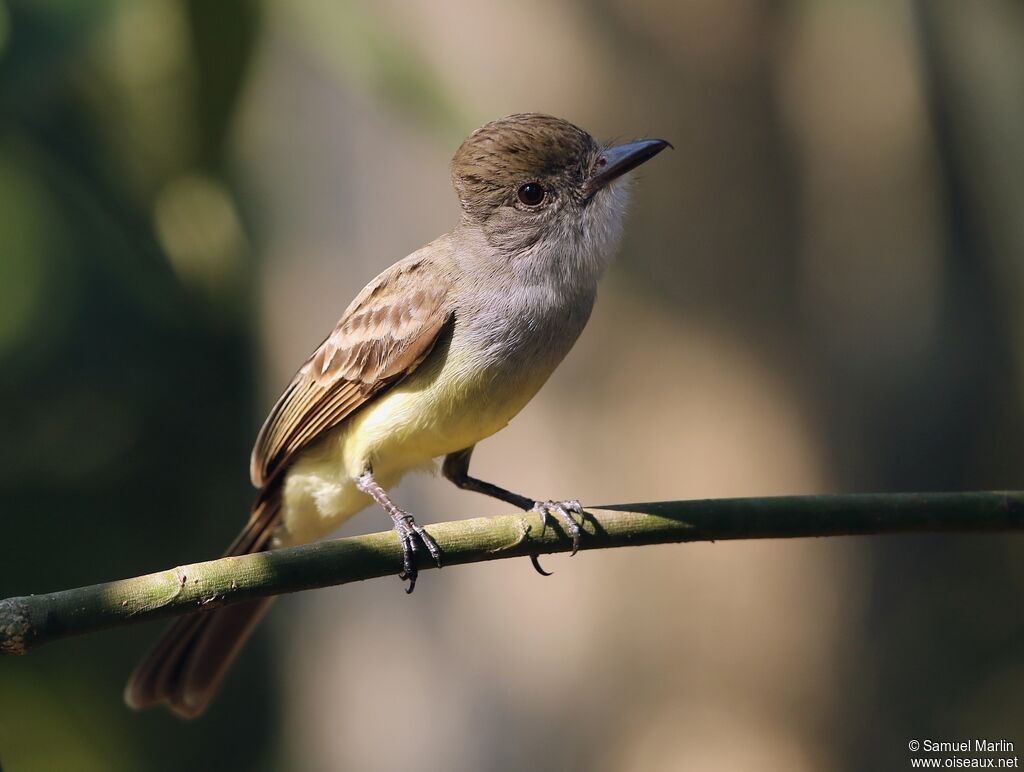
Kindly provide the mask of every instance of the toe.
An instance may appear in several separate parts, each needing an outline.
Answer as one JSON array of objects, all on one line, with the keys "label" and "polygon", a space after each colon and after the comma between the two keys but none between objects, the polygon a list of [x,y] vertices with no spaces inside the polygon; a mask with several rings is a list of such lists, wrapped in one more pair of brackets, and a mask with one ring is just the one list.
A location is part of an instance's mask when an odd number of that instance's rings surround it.
[{"label": "toe", "polygon": [[543,536],[546,530],[548,524],[548,520],[552,517],[550,509],[550,502],[545,502],[537,501],[532,508],[531,511],[539,515],[541,522],[541,536]]},{"label": "toe", "polygon": [[425,529],[417,526],[416,533],[433,558],[439,569],[442,565],[442,553],[436,542]]},{"label": "toe", "polygon": [[568,508],[559,503],[554,503],[552,509],[556,512],[566,529],[571,538],[573,547],[571,555],[575,555],[578,551],[580,542],[580,528],[577,522],[573,518]]}]

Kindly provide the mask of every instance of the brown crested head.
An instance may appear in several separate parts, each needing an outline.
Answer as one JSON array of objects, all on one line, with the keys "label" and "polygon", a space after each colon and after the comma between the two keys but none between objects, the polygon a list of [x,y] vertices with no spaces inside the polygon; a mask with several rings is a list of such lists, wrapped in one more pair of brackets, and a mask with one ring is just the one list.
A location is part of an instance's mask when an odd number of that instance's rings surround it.
[{"label": "brown crested head", "polygon": [[573,253],[589,266],[604,266],[616,244],[627,197],[626,188],[617,181],[669,145],[664,140],[650,139],[602,147],[587,132],[566,121],[542,114],[515,114],[487,124],[470,135],[459,148],[451,163],[452,180],[464,213],[464,224],[478,229],[491,246],[513,259],[539,255],[539,264]]},{"label": "brown crested head", "polygon": [[456,152],[451,164],[452,180],[464,212],[474,219],[485,220],[504,206],[527,213],[535,213],[548,208],[558,200],[582,199],[584,185],[601,150],[600,146],[587,132],[564,120],[547,115],[530,113],[512,115],[489,123],[472,133]]}]

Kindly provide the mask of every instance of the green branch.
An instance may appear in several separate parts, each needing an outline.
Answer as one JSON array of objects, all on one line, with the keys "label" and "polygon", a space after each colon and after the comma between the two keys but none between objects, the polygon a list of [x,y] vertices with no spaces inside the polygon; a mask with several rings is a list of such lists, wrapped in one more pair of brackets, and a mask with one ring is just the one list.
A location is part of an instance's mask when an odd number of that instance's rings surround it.
[{"label": "green branch", "polygon": [[[23,654],[41,644],[67,636],[209,608],[260,597],[348,583],[398,573],[402,556],[396,535],[389,531],[183,566],[130,579],[0,601],[0,654]],[[662,543],[740,539],[882,534],[906,532],[991,532],[1024,530],[1024,492],[976,492],[945,494],[884,494],[758,498],[682,501],[589,508],[581,550]],[[562,529],[551,525],[542,530],[538,515],[524,514],[438,523],[427,528],[443,550],[447,566],[570,550]],[[433,565],[425,558],[419,568],[427,571]]]}]

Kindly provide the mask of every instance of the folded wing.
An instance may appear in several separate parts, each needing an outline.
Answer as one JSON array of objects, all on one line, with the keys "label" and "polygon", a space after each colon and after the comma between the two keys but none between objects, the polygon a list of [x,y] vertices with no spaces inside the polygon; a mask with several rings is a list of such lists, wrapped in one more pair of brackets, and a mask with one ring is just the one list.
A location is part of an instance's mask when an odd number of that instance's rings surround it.
[{"label": "folded wing", "polygon": [[447,303],[449,284],[445,277],[424,259],[414,255],[394,265],[371,282],[352,303],[334,329],[297,373],[271,411],[258,436],[251,457],[250,475],[254,485],[262,488],[283,471],[298,451],[339,423],[375,396],[413,371],[430,352],[451,315]]}]

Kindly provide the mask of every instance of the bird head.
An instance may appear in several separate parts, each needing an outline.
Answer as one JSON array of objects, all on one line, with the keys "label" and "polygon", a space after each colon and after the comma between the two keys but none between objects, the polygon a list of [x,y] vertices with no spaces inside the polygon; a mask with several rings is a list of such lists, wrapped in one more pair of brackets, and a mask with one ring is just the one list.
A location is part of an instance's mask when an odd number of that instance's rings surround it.
[{"label": "bird head", "polygon": [[541,255],[548,260],[571,253],[596,262],[606,262],[617,243],[628,194],[623,176],[664,149],[669,143],[657,138],[615,145],[601,145],[587,132],[564,120],[541,114],[516,114],[489,123],[472,133],[461,145],[451,163],[452,180],[460,201],[465,224],[479,228],[490,245],[511,258],[527,259]]}]

